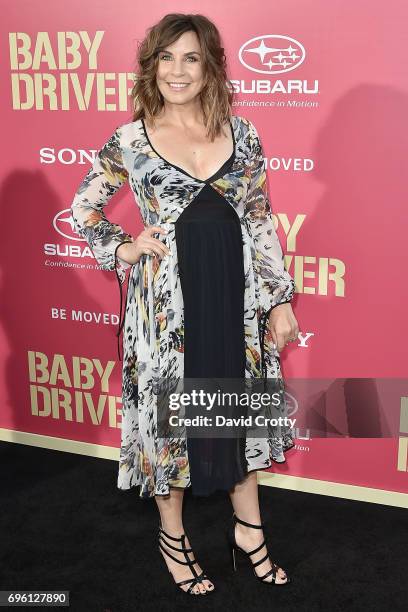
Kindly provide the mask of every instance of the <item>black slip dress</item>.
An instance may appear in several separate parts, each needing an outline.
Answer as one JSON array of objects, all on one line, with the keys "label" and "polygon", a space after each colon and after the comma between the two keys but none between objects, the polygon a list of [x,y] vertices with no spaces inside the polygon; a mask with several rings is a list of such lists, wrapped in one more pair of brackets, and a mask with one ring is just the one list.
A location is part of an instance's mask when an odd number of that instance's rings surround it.
[{"label": "black slip dress", "polygon": [[[243,246],[239,217],[229,202],[212,187],[211,183],[227,173],[234,160],[235,150],[233,154],[216,173],[208,179],[198,195],[182,212],[175,223],[175,232],[180,279],[184,305],[184,378],[216,378],[245,379],[244,294],[244,273]],[[187,437],[187,443],[192,491],[193,495],[207,496],[218,490],[229,490],[247,474],[247,464],[245,456],[245,438],[241,432],[240,437],[209,437],[207,427],[205,437]],[[220,409],[226,417],[245,413],[241,407],[224,406]],[[206,390],[211,385],[206,381]],[[214,382],[214,391],[218,388]]]}]

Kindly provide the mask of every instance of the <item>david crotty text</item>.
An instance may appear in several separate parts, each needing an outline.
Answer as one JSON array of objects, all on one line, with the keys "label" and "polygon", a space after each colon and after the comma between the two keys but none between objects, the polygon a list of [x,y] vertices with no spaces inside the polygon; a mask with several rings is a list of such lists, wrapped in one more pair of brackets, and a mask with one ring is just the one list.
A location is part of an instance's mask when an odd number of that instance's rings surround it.
[{"label": "david crotty text", "polygon": [[291,419],[287,417],[272,418],[257,414],[259,415],[253,416],[251,415],[246,417],[228,418],[217,414],[214,420],[213,417],[203,416],[197,416],[190,418],[181,417],[177,415],[173,415],[169,417],[169,425],[179,427],[181,426],[204,427],[220,426],[234,427],[235,426],[244,427],[260,426],[258,427],[269,426],[275,427],[280,426],[287,426],[294,427],[296,419]]}]

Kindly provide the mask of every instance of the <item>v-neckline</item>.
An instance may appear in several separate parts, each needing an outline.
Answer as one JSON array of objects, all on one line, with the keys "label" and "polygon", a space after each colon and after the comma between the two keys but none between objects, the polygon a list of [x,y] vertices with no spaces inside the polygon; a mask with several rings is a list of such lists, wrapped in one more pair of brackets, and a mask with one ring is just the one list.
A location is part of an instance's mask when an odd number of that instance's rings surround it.
[{"label": "v-neckline", "polygon": [[200,179],[192,175],[184,169],[172,163],[163,157],[155,148],[151,142],[147,132],[143,117],[141,121],[146,140],[149,146],[152,150],[160,159],[173,168],[177,170],[187,176],[191,178],[195,181],[203,184],[211,182],[220,172],[228,163],[235,160],[236,152],[236,144],[235,133],[231,118],[230,116],[228,120],[230,126],[233,142],[233,149],[232,153],[228,159],[220,166],[218,170],[205,180]]}]

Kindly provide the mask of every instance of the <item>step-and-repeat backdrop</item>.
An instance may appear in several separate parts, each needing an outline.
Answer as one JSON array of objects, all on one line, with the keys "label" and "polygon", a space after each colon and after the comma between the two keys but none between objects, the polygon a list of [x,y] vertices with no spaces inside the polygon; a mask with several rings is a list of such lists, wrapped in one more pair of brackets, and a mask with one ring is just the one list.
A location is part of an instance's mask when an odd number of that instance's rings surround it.
[{"label": "step-and-repeat backdrop", "polygon": [[[117,5],[107,1],[33,2],[22,0],[9,6],[2,22],[1,53],[3,140],[1,199],[1,393],[0,434],[2,439],[113,458],[118,456],[121,420],[121,364],[117,355],[119,292],[116,274],[100,270],[87,244],[73,231],[69,205],[96,152],[119,125],[132,121],[130,98],[137,48],[147,29],[168,12],[203,13],[215,22],[223,38],[234,95],[234,113],[254,121],[263,145],[273,214],[288,269],[297,283],[293,307],[302,333],[280,354],[285,379],[321,380],[307,401],[308,417],[295,429],[297,446],[286,453],[286,462],[269,470],[277,485],[312,490],[360,498],[403,506],[408,490],[408,437],[406,283],[408,97],[406,31],[408,8],[405,2],[299,0],[206,2],[124,1]],[[127,183],[110,201],[105,211],[108,218],[135,236],[142,228],[139,210]],[[300,413],[299,402],[292,396],[291,414]]]}]

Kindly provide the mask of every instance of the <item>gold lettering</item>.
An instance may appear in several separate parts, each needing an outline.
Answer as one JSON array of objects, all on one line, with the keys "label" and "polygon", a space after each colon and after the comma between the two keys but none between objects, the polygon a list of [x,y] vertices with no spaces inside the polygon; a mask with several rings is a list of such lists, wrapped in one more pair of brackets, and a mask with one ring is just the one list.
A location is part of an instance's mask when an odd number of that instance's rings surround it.
[{"label": "gold lettering", "polygon": [[49,379],[49,385],[55,386],[59,380],[61,381],[65,387],[72,387],[72,383],[69,375],[67,366],[63,355],[57,354],[54,357],[53,362],[51,368]]},{"label": "gold lettering", "polygon": [[[32,384],[30,387],[31,411],[31,415],[38,416],[49,417],[51,414],[51,405],[50,390],[45,387]],[[39,395],[43,400],[43,404],[40,410],[38,401]]]},{"label": "gold lettering", "polygon": [[38,32],[32,62],[31,68],[34,70],[39,70],[41,64],[46,63],[48,69],[57,70],[57,64],[54,57],[51,44],[48,33],[44,32]]},{"label": "gold lettering", "polygon": [[404,471],[404,472],[408,471],[408,437],[400,437],[399,440],[398,450],[397,469],[399,471]]},{"label": "gold lettering", "polygon": [[400,433],[407,433],[408,435],[408,397],[403,396],[402,398],[401,396],[400,409],[400,428],[399,426]]},{"label": "gold lettering", "polygon": [[[318,258],[313,256],[289,255],[285,255],[285,267],[292,276],[295,282],[298,293],[328,295],[330,286],[334,295],[340,297],[345,297],[345,265],[343,261],[335,258]],[[307,278],[313,279],[317,278],[317,287],[306,285],[303,280]],[[313,265],[315,269],[305,269],[306,264]],[[335,267],[333,271],[329,271],[329,266]]]},{"label": "gold lettering", "polygon": [[284,231],[286,238],[286,246],[284,250],[294,252],[296,251],[296,239],[301,227],[306,219],[306,215],[302,214],[297,214],[293,223],[291,225],[286,214],[279,213],[272,216],[275,217],[275,230],[278,226],[278,219]]},{"label": "gold lettering", "polygon": [[59,420],[60,418],[60,409],[64,410],[65,421],[73,421],[73,414],[71,402],[72,398],[71,393],[67,389],[54,387],[51,390],[52,414],[53,418]]}]

